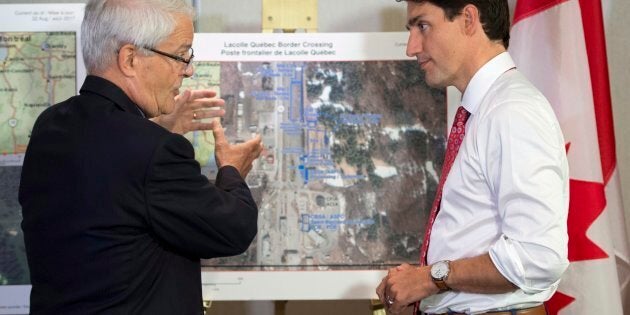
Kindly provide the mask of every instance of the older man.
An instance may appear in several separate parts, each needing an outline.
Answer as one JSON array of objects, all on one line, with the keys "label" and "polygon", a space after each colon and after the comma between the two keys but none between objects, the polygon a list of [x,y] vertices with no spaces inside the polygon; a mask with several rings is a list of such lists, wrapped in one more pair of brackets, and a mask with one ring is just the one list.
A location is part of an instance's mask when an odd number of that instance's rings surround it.
[{"label": "older man", "polygon": [[[257,208],[244,179],[262,149],[260,136],[239,145],[227,144],[219,122],[211,125],[216,141],[216,158],[219,169],[214,185],[201,173],[192,146],[185,138],[158,125],[151,118],[175,131],[181,132],[204,127],[192,124],[191,119],[209,115],[203,111],[189,112],[201,108],[211,93],[179,91],[183,78],[192,75],[193,10],[184,0],[94,0],[88,2],[82,27],[82,47],[88,74],[79,95],[53,106],[40,115],[34,127],[23,166],[19,197],[23,210],[23,228],[32,284],[31,309],[32,314],[202,314],[202,309],[199,259],[239,254],[247,249],[257,230]],[[182,112],[174,118],[166,115],[175,109]],[[182,113],[192,115],[182,124]]]},{"label": "older man", "polygon": [[568,263],[567,255],[568,169],[562,133],[550,105],[543,95],[516,69],[507,49],[509,40],[509,13],[507,0],[468,0],[450,1],[428,0],[407,0],[407,26],[410,34],[406,54],[416,58],[428,84],[437,87],[455,86],[463,95],[449,138],[440,181],[421,249],[420,267],[404,265],[391,269],[376,291],[390,313],[399,314],[414,302],[426,314],[455,314],[532,315],[547,314],[542,304],[552,296]]}]

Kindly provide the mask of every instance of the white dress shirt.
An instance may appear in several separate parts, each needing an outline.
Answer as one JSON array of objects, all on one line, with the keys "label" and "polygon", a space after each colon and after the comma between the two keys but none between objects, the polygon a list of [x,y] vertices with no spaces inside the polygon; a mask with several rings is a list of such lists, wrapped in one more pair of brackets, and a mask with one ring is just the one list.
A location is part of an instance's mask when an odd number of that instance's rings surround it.
[{"label": "white dress shirt", "polygon": [[462,104],[471,114],[466,125],[466,134],[456,159],[444,185],[441,207],[433,226],[427,260],[429,264],[442,260],[455,260],[489,253],[497,269],[505,278],[518,287],[515,291],[502,294],[478,294],[454,291],[449,291],[423,299],[420,309],[429,313],[441,313],[449,311],[472,313],[534,306],[549,299],[555,291],[560,278],[568,265],[568,244],[567,223],[569,192],[569,176],[564,141],[559,124],[548,101],[516,68],[507,51],[493,58],[476,73],[463,93]]}]

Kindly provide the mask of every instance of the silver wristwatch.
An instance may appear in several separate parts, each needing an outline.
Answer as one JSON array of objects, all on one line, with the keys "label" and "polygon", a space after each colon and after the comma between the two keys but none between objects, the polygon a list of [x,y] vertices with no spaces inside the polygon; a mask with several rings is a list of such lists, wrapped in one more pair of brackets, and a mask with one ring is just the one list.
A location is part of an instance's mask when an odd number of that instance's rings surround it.
[{"label": "silver wristwatch", "polygon": [[444,260],[436,262],[432,265],[430,271],[431,277],[433,281],[440,290],[442,292],[450,290],[448,286],[445,281],[447,280],[450,272],[450,260]]}]

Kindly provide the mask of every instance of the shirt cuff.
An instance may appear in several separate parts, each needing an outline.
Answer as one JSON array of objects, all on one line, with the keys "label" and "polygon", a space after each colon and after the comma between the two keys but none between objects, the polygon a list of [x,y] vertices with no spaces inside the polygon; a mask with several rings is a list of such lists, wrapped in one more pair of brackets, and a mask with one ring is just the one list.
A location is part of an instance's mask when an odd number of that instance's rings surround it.
[{"label": "shirt cuff", "polygon": [[522,242],[512,239],[502,235],[498,241],[493,245],[489,252],[490,257],[499,272],[509,281],[521,289],[525,294],[536,294],[557,287],[561,276],[569,265],[568,259],[552,249],[538,244]]}]

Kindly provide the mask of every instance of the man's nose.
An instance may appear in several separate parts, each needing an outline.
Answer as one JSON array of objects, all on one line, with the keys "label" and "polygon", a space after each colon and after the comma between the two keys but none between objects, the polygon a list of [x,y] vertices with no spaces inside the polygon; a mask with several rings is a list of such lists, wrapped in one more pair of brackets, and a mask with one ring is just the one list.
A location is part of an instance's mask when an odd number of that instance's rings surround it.
[{"label": "man's nose", "polygon": [[422,45],[420,36],[416,35],[414,30],[410,30],[406,50],[406,55],[409,57],[414,57],[418,55],[421,51],[421,45]]},{"label": "man's nose", "polygon": [[184,70],[184,77],[188,78],[193,76],[194,72],[194,66],[192,62],[188,64]]}]

